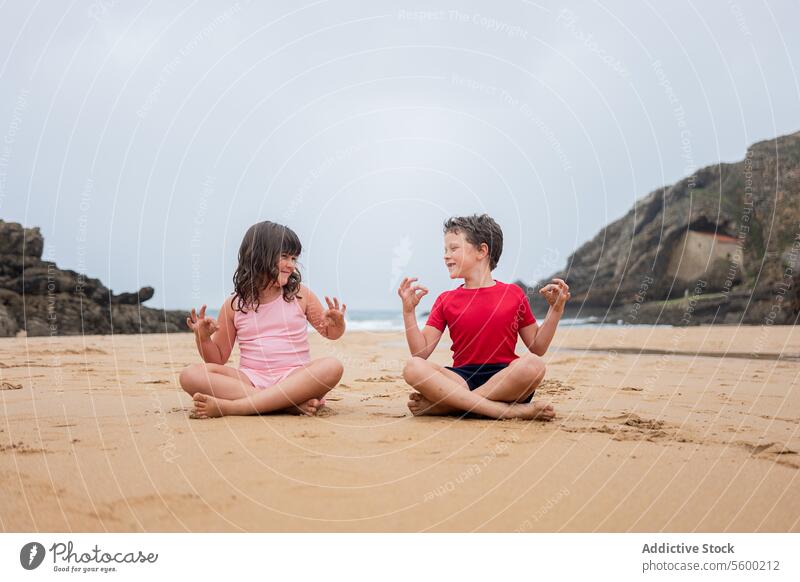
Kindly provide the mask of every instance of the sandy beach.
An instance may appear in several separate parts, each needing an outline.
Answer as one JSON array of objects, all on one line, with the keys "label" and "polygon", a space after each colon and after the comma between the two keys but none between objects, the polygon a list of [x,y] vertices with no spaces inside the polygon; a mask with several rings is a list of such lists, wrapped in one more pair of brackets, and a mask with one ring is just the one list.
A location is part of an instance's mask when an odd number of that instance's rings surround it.
[{"label": "sandy beach", "polygon": [[[312,356],[335,355],[345,363],[345,376],[319,417],[270,416],[191,420],[191,398],[178,387],[177,375],[185,365],[199,361],[191,334],[0,339],[1,420],[0,425],[0,482],[3,494],[0,527],[3,531],[675,531],[800,532],[800,331],[787,327],[562,328],[545,358],[549,371],[537,395],[554,403],[558,417],[551,423],[447,418],[413,418],[405,406],[409,390],[400,377],[406,351],[402,333],[349,333],[337,343],[312,335]],[[432,359],[449,365],[449,342],[445,337]]]}]

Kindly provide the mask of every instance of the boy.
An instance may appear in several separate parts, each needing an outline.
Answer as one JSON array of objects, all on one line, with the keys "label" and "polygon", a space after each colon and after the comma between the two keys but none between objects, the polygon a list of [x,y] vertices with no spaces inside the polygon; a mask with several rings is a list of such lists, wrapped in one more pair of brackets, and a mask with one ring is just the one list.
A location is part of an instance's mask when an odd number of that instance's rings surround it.
[{"label": "boy", "polygon": [[[500,227],[492,218],[485,214],[451,218],[444,223],[444,260],[451,279],[464,279],[464,284],[453,290],[444,292],[436,299],[424,329],[419,331],[414,310],[429,289],[413,283],[417,278],[405,278],[398,289],[402,302],[407,341],[412,355],[403,372],[405,380],[418,391],[411,395],[408,406],[414,415],[470,412],[493,418],[516,418],[550,420],[556,416],[552,406],[544,402],[531,402],[534,391],[545,375],[545,366],[540,358],[549,346],[570,295],[568,285],[559,278],[539,290],[551,306],[541,327],[536,322],[525,294],[518,286],[495,281],[491,275],[502,253],[503,237]],[[454,362],[453,367],[442,367],[427,360],[439,342],[445,328],[449,326]],[[532,353],[519,357],[514,353],[518,334]]]}]

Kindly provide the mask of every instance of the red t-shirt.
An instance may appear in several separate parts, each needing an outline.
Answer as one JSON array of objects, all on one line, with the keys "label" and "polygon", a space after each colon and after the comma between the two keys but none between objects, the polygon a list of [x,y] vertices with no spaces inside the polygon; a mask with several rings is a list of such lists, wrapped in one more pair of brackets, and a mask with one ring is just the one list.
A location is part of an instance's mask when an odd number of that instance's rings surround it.
[{"label": "red t-shirt", "polygon": [[441,331],[448,327],[452,341],[454,367],[492,363],[509,363],[518,357],[515,353],[519,329],[536,322],[524,291],[516,285],[496,281],[494,286],[474,289],[465,289],[463,285],[453,290],[444,292],[436,298],[426,324]]}]

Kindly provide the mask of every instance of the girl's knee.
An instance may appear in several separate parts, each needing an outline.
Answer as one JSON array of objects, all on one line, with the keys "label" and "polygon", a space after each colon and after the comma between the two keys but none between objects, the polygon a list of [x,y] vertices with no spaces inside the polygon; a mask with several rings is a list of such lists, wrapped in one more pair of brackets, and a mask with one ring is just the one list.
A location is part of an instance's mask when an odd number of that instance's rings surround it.
[{"label": "girl's knee", "polygon": [[322,359],[321,363],[323,367],[323,373],[327,381],[324,383],[334,386],[341,380],[344,370],[343,364],[337,359],[333,357],[327,357]]},{"label": "girl's knee", "polygon": [[197,390],[197,384],[199,368],[203,364],[193,364],[184,368],[179,375],[179,382],[182,388],[192,396]]}]

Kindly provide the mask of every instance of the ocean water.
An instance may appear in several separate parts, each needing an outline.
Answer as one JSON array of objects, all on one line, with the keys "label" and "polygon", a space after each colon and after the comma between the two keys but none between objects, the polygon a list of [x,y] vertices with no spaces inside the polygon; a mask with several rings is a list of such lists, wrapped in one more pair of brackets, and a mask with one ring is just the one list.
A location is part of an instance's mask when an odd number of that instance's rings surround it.
[{"label": "ocean water", "polygon": [[[347,324],[347,329],[353,331],[404,331],[405,327],[401,310],[349,310],[346,316]],[[417,319],[419,327],[423,327],[428,317],[418,314]]]},{"label": "ocean water", "polygon": [[[364,310],[348,309],[346,316],[347,331],[401,331],[405,329],[401,310]],[[560,321],[559,326],[580,327],[586,328],[597,327],[616,327],[622,323],[601,323],[599,318],[593,317],[585,318],[565,318]],[[428,316],[418,314],[417,321],[420,328],[424,326]],[[218,309],[207,309],[207,315],[218,317]]]}]

